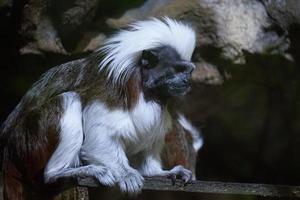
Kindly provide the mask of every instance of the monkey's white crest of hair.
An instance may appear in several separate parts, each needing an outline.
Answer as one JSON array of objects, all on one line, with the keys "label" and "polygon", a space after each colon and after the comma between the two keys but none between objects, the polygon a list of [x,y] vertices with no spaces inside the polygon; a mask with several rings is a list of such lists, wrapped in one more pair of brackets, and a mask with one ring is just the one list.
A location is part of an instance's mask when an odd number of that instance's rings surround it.
[{"label": "monkey's white crest of hair", "polygon": [[193,52],[195,47],[196,39],[196,35],[194,30],[190,26],[166,17],[161,20],[154,18],[149,20],[136,22],[129,26],[130,30],[122,30],[118,33],[106,41],[103,47],[98,50],[106,55],[100,64],[100,71],[104,71],[107,73],[108,79],[113,81],[116,84],[120,83],[123,84],[127,81],[136,66],[142,51],[155,48],[166,45],[174,48],[179,54],[183,60],[190,61]]}]

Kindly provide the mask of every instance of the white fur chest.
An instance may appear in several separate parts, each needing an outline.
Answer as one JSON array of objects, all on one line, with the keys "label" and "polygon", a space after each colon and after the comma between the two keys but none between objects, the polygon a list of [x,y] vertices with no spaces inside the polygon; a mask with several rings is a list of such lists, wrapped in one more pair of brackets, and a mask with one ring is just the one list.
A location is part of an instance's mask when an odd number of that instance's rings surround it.
[{"label": "white fur chest", "polygon": [[141,134],[149,134],[153,132],[160,133],[165,132],[168,127],[170,118],[169,114],[167,110],[162,108],[160,105],[153,101],[146,102],[142,94],[141,94],[138,102],[134,109],[130,112],[129,113],[131,119],[133,124],[134,125],[137,132]]},{"label": "white fur chest", "polygon": [[86,139],[92,139],[94,142],[98,140],[101,141],[101,137],[111,136],[124,139],[127,152],[131,154],[137,153],[137,152],[147,148],[151,148],[152,144],[157,140],[163,140],[166,132],[171,128],[171,119],[170,115],[166,109],[162,109],[160,105],[151,101],[146,102],[142,94],[140,94],[139,100],[136,106],[131,111],[126,111],[119,109],[111,110],[103,103],[96,101],[87,106],[84,110],[83,115],[84,132]]}]

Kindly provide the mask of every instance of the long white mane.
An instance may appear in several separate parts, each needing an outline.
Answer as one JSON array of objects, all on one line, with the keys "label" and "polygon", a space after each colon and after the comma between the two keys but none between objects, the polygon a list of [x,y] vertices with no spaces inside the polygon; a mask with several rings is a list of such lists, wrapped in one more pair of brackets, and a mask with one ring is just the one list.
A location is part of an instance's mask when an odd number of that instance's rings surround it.
[{"label": "long white mane", "polygon": [[141,53],[144,50],[155,48],[167,45],[173,47],[179,54],[183,60],[190,61],[193,52],[195,47],[196,38],[194,30],[189,26],[180,22],[171,19],[166,17],[161,20],[154,18],[149,20],[137,22],[129,26],[130,30],[122,30],[112,37],[108,39],[103,47],[99,49],[105,56],[100,65],[100,71],[104,71],[107,73],[108,79],[113,81],[116,84],[125,84],[136,66]]}]

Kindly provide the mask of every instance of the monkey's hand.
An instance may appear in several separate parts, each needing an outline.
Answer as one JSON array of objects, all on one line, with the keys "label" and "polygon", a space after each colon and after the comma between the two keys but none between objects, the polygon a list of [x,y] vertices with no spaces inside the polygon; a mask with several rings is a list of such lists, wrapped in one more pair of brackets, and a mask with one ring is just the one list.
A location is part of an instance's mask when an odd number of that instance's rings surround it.
[{"label": "monkey's hand", "polygon": [[95,166],[97,167],[92,166],[91,168],[90,175],[94,177],[100,183],[106,186],[111,186],[115,185],[116,181],[115,177],[114,177],[112,172],[108,168],[100,166]]},{"label": "monkey's hand", "polygon": [[131,169],[123,176],[119,183],[119,185],[121,192],[129,195],[130,196],[135,196],[141,192],[143,185],[144,178],[143,178],[137,170]]},{"label": "monkey's hand", "polygon": [[192,172],[189,170],[180,165],[175,166],[173,169],[169,170],[171,171],[166,171],[166,176],[172,180],[173,184],[175,184],[176,179],[181,179],[183,181],[184,185],[188,184],[192,179]]}]

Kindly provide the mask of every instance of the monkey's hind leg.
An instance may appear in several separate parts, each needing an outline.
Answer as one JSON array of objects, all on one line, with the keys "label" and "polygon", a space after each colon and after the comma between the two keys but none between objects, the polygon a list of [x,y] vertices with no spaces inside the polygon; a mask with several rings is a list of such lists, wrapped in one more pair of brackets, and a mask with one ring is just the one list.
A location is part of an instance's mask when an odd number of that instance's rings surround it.
[{"label": "monkey's hind leg", "polygon": [[81,147],[83,142],[82,117],[82,110],[80,98],[78,94],[74,92],[67,92],[58,96],[61,98],[62,106],[62,115],[60,119],[59,130],[60,130],[59,137],[59,143],[56,149],[48,162],[44,172],[45,183],[52,183],[59,179],[71,177],[72,178],[93,176],[101,183],[105,185],[111,186],[115,183],[113,175],[103,166],[90,165],[86,166],[80,166],[79,153]]}]

